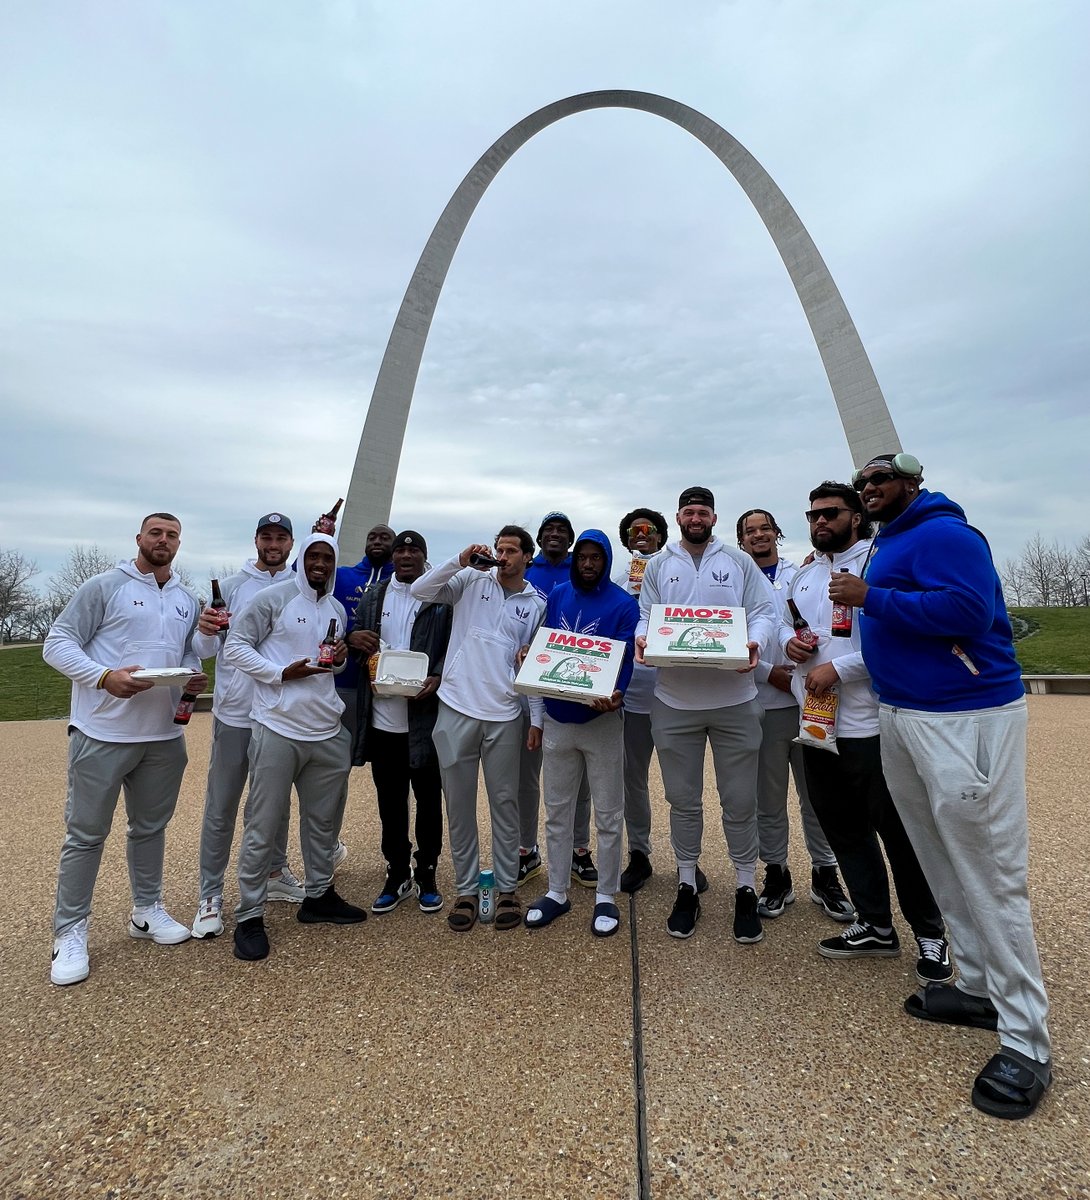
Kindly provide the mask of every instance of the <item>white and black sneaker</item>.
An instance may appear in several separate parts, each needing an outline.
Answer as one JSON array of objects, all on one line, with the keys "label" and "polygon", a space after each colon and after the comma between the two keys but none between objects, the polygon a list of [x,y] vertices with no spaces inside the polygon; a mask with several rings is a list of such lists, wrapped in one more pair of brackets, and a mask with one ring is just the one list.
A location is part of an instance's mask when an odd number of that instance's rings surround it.
[{"label": "white and black sneaker", "polygon": [[191,929],[192,936],[197,939],[214,938],[222,934],[224,928],[221,915],[222,907],[222,897],[218,895],[205,898],[201,901]]},{"label": "white and black sneaker", "polygon": [[764,936],[759,909],[758,897],[752,888],[745,886],[736,890],[733,936],[736,941],[743,944],[750,944],[760,942]]},{"label": "white and black sneaker", "polygon": [[131,914],[128,930],[130,937],[136,939],[151,940],[160,945],[172,945],[181,943],[191,938],[191,929],[174,920],[166,911],[161,902],[157,901],[153,905],[145,907],[134,907]]},{"label": "white and black sneaker", "polygon": [[839,936],[823,940],[819,943],[818,951],[823,957],[841,959],[864,957],[893,957],[901,955],[901,948],[896,930],[892,930],[887,934],[880,934],[874,926],[866,922],[856,922]]},{"label": "white and black sneaker", "polygon": [[855,921],[857,916],[856,909],[844,892],[839,879],[836,866],[812,867],[811,901],[821,906],[826,915],[839,922],[850,923]]},{"label": "white and black sneaker", "polygon": [[53,985],[66,986],[85,980],[89,974],[89,960],[87,944],[88,928],[88,919],[84,918],[54,938],[50,978]]},{"label": "white and black sneaker", "polygon": [[949,952],[949,944],[945,937],[933,938],[917,936],[915,939],[919,949],[919,955],[916,965],[916,977],[922,983],[946,983],[952,979],[954,974]]},{"label": "white and black sneaker", "polygon": [[786,865],[770,864],[766,866],[764,885],[758,901],[758,911],[761,918],[775,919],[782,915],[787,906],[795,902],[795,897],[790,870]]}]

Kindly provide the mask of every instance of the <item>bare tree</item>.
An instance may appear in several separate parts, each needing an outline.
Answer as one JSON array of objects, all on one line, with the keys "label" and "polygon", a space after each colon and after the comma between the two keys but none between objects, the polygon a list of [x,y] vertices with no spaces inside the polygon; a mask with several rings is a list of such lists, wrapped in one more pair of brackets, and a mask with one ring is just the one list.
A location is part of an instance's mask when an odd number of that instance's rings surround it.
[{"label": "bare tree", "polygon": [[0,643],[11,641],[15,634],[22,631],[23,622],[37,600],[29,581],[38,573],[37,565],[17,551],[0,548]]},{"label": "bare tree", "polygon": [[1021,559],[1006,559],[999,569],[1005,602],[1009,605],[1021,607],[1026,603],[1024,597],[1025,587]]},{"label": "bare tree", "polygon": [[82,584],[94,576],[103,573],[115,565],[116,559],[112,558],[95,544],[89,546],[77,545],[72,547],[63,565],[52,575],[47,594],[49,602],[59,613]]}]

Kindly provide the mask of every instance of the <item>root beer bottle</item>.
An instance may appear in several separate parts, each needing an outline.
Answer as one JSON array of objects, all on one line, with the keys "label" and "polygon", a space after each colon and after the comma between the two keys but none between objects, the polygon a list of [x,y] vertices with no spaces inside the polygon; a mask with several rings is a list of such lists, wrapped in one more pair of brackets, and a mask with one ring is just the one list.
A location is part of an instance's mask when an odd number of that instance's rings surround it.
[{"label": "root beer bottle", "polygon": [[219,632],[226,634],[229,630],[229,619],[226,614],[227,606],[226,602],[222,595],[218,579],[212,578],[211,583],[211,596],[210,607],[221,615]]},{"label": "root beer bottle", "polygon": [[[831,625],[831,633],[833,637],[850,637],[852,633],[853,621],[853,607],[839,602],[834,602],[832,610]],[[848,568],[841,568],[840,573],[847,573]]]},{"label": "root beer bottle", "polygon": [[796,638],[800,641],[809,652],[813,653],[818,647],[818,638],[799,611],[793,598],[788,598],[787,604],[792,617],[792,623]]},{"label": "root beer bottle", "polygon": [[343,503],[343,498],[339,498],[330,511],[321,515],[314,524],[313,531],[331,536],[335,533],[337,516]]},{"label": "root beer bottle", "polygon": [[337,626],[336,619],[331,619],[325,637],[319,646],[317,661],[317,666],[328,669],[333,669],[334,660]]}]

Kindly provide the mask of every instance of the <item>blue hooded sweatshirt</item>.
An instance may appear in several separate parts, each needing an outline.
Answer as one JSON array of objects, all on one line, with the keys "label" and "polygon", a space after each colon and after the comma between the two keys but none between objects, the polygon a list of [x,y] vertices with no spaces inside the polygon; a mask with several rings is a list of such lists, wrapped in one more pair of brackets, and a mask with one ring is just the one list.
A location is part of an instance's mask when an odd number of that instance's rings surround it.
[{"label": "blue hooded sweatshirt", "polygon": [[[616,686],[623,694],[631,678],[634,658],[634,637],[639,618],[639,608],[636,599],[610,580],[613,560],[610,540],[601,530],[589,529],[580,534],[574,543],[570,571],[570,581],[558,584],[549,594],[543,623],[546,627],[625,641],[626,651]],[[605,568],[593,588],[586,588],[576,572],[575,557],[579,544],[585,541],[595,542],[605,553]],[[543,706],[550,717],[561,723],[585,723],[602,714],[588,705],[546,698]]]},{"label": "blue hooded sweatshirt", "polygon": [[879,531],[863,577],[869,586],[859,622],[863,657],[880,701],[892,706],[931,712],[969,711],[1009,704],[1025,695],[1020,668],[1013,649],[1012,632],[999,580],[985,537],[967,523],[963,509],[941,493],[923,490],[912,504]]},{"label": "blue hooded sweatshirt", "polygon": [[547,599],[555,587],[566,582],[571,577],[573,557],[570,553],[559,563],[551,563],[542,553],[533,558],[525,573],[526,581],[532,585],[544,599]]}]

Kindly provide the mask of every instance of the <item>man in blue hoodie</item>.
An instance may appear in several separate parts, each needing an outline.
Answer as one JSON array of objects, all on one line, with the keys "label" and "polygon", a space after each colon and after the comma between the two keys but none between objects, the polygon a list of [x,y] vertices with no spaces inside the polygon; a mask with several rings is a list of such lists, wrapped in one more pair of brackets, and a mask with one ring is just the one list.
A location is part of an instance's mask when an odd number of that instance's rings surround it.
[{"label": "man in blue hoodie", "polygon": [[922,466],[911,454],[889,453],[872,458],[853,478],[868,514],[883,523],[863,576],[833,575],[828,592],[834,601],[859,608],[862,652],[880,700],[881,757],[887,784],[947,923],[960,972],[956,985],[928,984],[906,1000],[905,1011],[921,1020],[999,1030],[1000,1048],[976,1078],[971,1098],[975,1107],[998,1118],[1018,1119],[1032,1114],[1052,1079],[1045,993],[1027,891],[1028,853],[1025,776],[1027,705],[1000,583],[985,537],[967,524],[963,510],[944,495],[921,488]]},{"label": "man in blue hoodie", "polygon": [[639,618],[638,604],[626,591],[610,581],[612,552],[608,536],[593,528],[582,533],[575,543],[569,582],[554,587],[547,601],[544,626],[627,643],[625,657],[612,697],[596,699],[593,706],[546,698],[542,737],[544,756],[546,829],[549,891],[529,906],[525,920],[530,929],[543,927],[571,909],[568,893],[577,794],[584,774],[589,779],[597,831],[599,864],[592,932],[601,938],[613,935],[619,927],[619,911],[614,900],[620,884],[622,827],[624,814],[622,700],[632,672],[634,635]]}]

